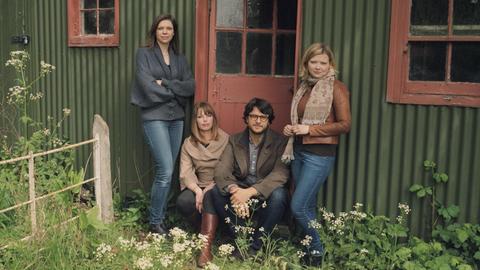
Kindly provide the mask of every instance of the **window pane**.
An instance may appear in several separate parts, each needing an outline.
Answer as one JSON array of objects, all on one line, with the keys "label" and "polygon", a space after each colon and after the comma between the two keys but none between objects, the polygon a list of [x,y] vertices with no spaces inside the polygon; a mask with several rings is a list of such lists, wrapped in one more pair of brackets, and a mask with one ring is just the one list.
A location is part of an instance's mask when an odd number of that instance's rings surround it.
[{"label": "window pane", "polygon": [[273,8],[273,0],[248,0],[247,5],[247,24],[248,28],[259,28],[268,29],[272,28]]},{"label": "window pane", "polygon": [[411,24],[410,31],[412,35],[446,35],[448,31],[447,25],[448,19],[448,0],[412,0],[411,17]]},{"label": "window pane", "polygon": [[294,68],[295,46],[295,34],[280,34],[277,36],[276,51],[276,58],[275,69],[277,75],[294,75]]},{"label": "window pane", "polygon": [[86,34],[95,34],[96,36],[97,32],[96,11],[84,11],[86,12],[82,12],[83,16],[83,33]]},{"label": "window pane", "polygon": [[218,27],[228,27],[239,28],[243,27],[243,0],[217,0],[217,6],[216,23]]},{"label": "window pane", "polygon": [[457,35],[480,35],[480,2],[477,0],[471,0],[467,1],[463,0],[455,0],[454,3],[453,26],[453,33]]},{"label": "window pane", "polygon": [[99,7],[102,8],[113,8],[114,6],[114,0],[99,0]]},{"label": "window pane", "polygon": [[87,9],[96,9],[97,7],[97,0],[84,0],[80,2],[83,4],[82,8]]},{"label": "window pane", "polygon": [[99,12],[99,33],[104,34],[113,34],[114,32],[114,11],[112,10],[104,10]]},{"label": "window pane", "polygon": [[272,45],[272,34],[254,33],[247,33],[247,43],[246,60],[247,74],[271,74],[271,67]]},{"label": "window pane", "polygon": [[239,73],[241,70],[241,62],[242,34],[237,32],[217,32],[216,62],[216,73]]},{"label": "window pane", "polygon": [[445,79],[446,44],[438,42],[419,42],[415,43],[410,43],[410,60],[409,79],[413,81],[415,80],[426,81],[444,81]]},{"label": "window pane", "polygon": [[278,13],[278,20],[277,24],[279,29],[293,29],[293,31],[296,27],[296,19],[297,5],[297,1],[295,0],[279,0],[278,3],[278,9],[277,7]]},{"label": "window pane", "polygon": [[457,82],[469,82],[480,83],[480,43],[471,42],[467,43],[452,43],[452,55],[451,76],[451,80]]}]

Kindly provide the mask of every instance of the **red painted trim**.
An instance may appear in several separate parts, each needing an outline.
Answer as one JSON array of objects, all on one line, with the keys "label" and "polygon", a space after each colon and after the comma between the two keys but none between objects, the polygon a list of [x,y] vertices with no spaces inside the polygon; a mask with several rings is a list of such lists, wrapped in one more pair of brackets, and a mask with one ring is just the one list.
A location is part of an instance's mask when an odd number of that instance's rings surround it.
[{"label": "red painted trim", "polygon": [[120,15],[119,8],[119,0],[114,0],[114,34],[110,35],[82,35],[80,29],[81,29],[80,18],[80,0],[67,0],[68,28],[68,47],[115,47],[119,46],[120,37],[119,30],[119,19]]},{"label": "red painted trim", "polygon": [[441,41],[445,42],[466,41],[479,41],[480,37],[451,36],[439,37],[409,36],[409,21],[410,17],[411,1],[399,0],[392,0],[389,53],[388,68],[387,91],[386,100],[393,103],[458,106],[480,107],[480,83],[474,83],[436,82],[413,82],[408,80],[408,69],[409,65],[408,50],[408,41]]},{"label": "red painted trim", "polygon": [[206,101],[208,97],[208,73],[209,53],[208,49],[209,41],[209,0],[196,0],[196,9],[195,38],[196,42],[195,47],[195,77],[196,83],[195,102],[202,101]]},{"label": "red painted trim", "polygon": [[297,0],[297,12],[296,33],[296,38],[294,68],[294,82],[292,95],[294,91],[295,93],[298,84],[298,80],[299,64],[301,60],[301,49],[302,43],[301,45],[302,35],[302,30],[303,14],[302,9],[303,5],[302,0]]}]

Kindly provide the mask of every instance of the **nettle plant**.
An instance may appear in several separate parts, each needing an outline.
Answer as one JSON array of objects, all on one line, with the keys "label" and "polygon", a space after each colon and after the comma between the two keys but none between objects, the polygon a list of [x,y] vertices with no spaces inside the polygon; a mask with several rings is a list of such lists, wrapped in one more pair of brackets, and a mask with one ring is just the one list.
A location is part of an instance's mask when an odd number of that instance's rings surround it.
[{"label": "nettle plant", "polygon": [[[5,66],[14,69],[15,74],[14,85],[8,89],[6,97],[2,101],[2,122],[7,124],[1,129],[0,150],[0,160],[6,160],[52,149],[62,147],[68,143],[68,139],[62,135],[60,131],[63,123],[69,116],[71,112],[68,108],[63,108],[60,120],[48,115],[47,122],[37,121],[31,116],[31,110],[44,97],[44,92],[39,89],[38,82],[56,69],[54,66],[43,61],[40,62],[40,72],[30,80],[28,75],[34,73],[29,70],[30,54],[25,51],[11,51],[10,58],[6,61]],[[74,166],[74,156],[72,151],[67,150],[44,156],[35,158],[36,195],[39,196],[83,180],[83,170],[77,171],[73,170]],[[0,210],[28,200],[28,160],[18,161],[0,166]],[[25,209],[19,209],[0,214],[0,228],[4,228],[25,223]],[[70,191],[61,193],[52,200],[44,203],[45,208],[53,208],[72,201],[75,194],[80,193],[80,187]]]},{"label": "nettle plant", "polygon": [[448,174],[438,172],[437,166],[435,162],[426,159],[423,164],[425,170],[431,174],[431,185],[425,185],[415,184],[410,187],[410,191],[416,193],[418,198],[429,198],[431,213],[431,232],[434,239],[444,244],[451,253],[461,256],[471,263],[480,267],[480,224],[464,224],[454,223],[460,212],[460,208],[455,204],[446,205],[437,199],[437,193],[439,186],[447,183],[449,179]]}]

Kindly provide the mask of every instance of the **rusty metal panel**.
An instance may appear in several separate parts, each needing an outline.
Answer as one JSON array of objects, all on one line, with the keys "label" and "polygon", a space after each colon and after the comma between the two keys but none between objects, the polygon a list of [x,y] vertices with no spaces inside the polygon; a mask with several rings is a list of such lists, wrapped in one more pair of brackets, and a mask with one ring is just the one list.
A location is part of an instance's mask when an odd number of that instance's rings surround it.
[{"label": "rusty metal panel", "polygon": [[[153,171],[148,150],[144,142],[139,114],[136,108],[129,103],[130,87],[133,75],[135,50],[145,43],[147,31],[155,16],[165,13],[172,13],[179,21],[180,49],[190,61],[193,71],[194,49],[195,0],[180,0],[176,1],[162,0],[120,0],[120,46],[112,48],[68,48],[67,43],[67,16],[66,1],[47,0],[29,2],[28,8],[19,8],[19,12],[26,12],[25,23],[19,23],[15,20],[3,25],[4,13],[22,1],[2,1],[2,37],[11,33],[4,33],[6,26],[25,26],[25,32],[32,37],[32,42],[25,48],[30,52],[36,68],[41,59],[56,66],[56,71],[45,78],[38,86],[46,92],[40,105],[32,108],[36,118],[46,120],[49,115],[61,119],[63,107],[72,109],[71,118],[66,120],[62,132],[68,136],[73,143],[90,138],[94,114],[100,114],[110,127],[111,153],[114,184],[123,194],[132,189],[139,187],[149,190]],[[87,147],[78,153],[82,165],[90,169],[93,165],[86,163],[92,150]],[[1,52],[2,60],[8,56],[6,44],[3,38]],[[185,125],[189,127],[189,120]]]},{"label": "rusty metal panel", "polygon": [[322,190],[318,203],[336,212],[349,210],[355,202],[362,202],[378,214],[394,216],[398,213],[397,206],[399,202],[407,202],[415,209],[410,222],[414,231],[422,233],[425,229],[425,219],[419,201],[408,190],[409,186],[416,182],[425,183],[428,178],[422,169],[423,160],[428,159],[435,161],[441,170],[449,174],[450,180],[447,187],[440,190],[439,194],[445,202],[458,204],[461,210],[460,221],[480,222],[480,162],[480,108],[470,108],[392,104],[385,102],[386,90],[390,10],[390,1],[364,0],[303,0],[303,14],[302,51],[310,44],[317,41],[329,44],[335,52],[340,79],[350,88],[353,124],[350,134],[341,138],[336,165],[333,173]]}]

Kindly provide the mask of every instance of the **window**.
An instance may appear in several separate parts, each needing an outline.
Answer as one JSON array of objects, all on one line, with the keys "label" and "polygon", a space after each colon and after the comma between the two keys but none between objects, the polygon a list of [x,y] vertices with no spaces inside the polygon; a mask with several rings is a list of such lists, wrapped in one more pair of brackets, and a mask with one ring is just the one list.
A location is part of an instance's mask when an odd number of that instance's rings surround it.
[{"label": "window", "polygon": [[293,76],[294,69],[296,19],[296,1],[288,0],[218,0],[216,18],[216,73],[275,76]]},{"label": "window", "polygon": [[68,43],[70,47],[111,47],[119,45],[119,0],[68,0]]},{"label": "window", "polygon": [[480,107],[480,0],[392,0],[392,10],[390,36],[390,49],[387,91],[387,101],[397,103],[467,106]]}]

